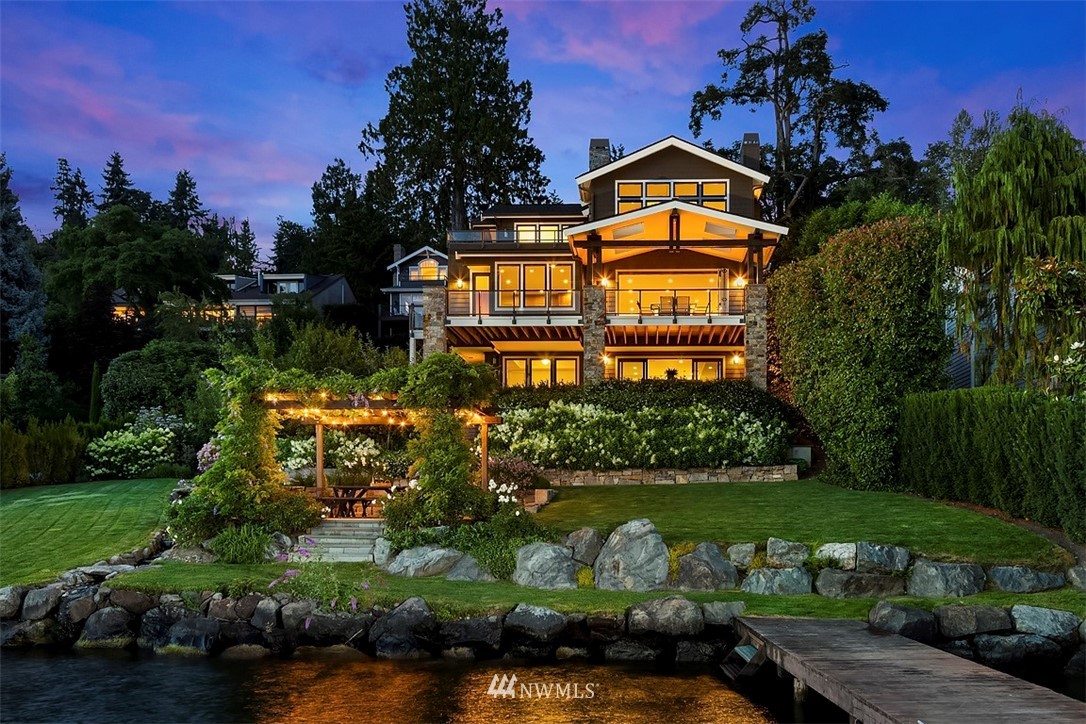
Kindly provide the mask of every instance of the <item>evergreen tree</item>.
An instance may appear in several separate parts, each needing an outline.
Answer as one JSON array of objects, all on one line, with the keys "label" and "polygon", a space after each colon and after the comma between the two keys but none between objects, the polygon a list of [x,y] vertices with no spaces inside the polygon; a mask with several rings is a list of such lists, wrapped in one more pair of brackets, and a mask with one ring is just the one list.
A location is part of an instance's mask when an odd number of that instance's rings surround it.
[{"label": "evergreen tree", "polygon": [[90,212],[94,207],[94,196],[88,187],[80,169],[76,168],[73,172],[67,159],[61,158],[58,161],[58,170],[52,187],[57,203],[53,210],[54,216],[61,221],[61,225],[77,228],[84,228],[87,224]]},{"label": "evergreen tree", "polygon": [[152,213],[154,204],[150,194],[134,187],[128,174],[124,167],[124,161],[119,152],[113,152],[103,172],[103,184],[97,209],[99,213],[104,213],[115,206],[124,205],[136,212],[140,217],[146,219]]},{"label": "evergreen tree", "polygon": [[231,241],[229,253],[230,267],[232,273],[251,276],[255,274],[259,252],[256,242],[256,237],[251,228],[249,220],[245,218],[231,236]]},{"label": "evergreen tree", "polygon": [[276,219],[278,225],[273,239],[272,266],[275,271],[284,272],[296,272],[302,269],[303,261],[312,242],[312,238],[310,230],[298,223],[287,220],[281,216]]},{"label": "evergreen tree", "polygon": [[414,0],[406,5],[408,44],[413,56],[408,64],[395,67],[386,78],[390,109],[380,122],[364,128],[360,148],[367,157],[378,159],[380,172],[387,175],[395,192],[392,209],[410,243],[444,245],[447,230],[466,228],[469,219],[491,204],[543,201],[549,181],[540,171],[543,155],[527,132],[532,91],[529,81],[517,83],[510,78],[506,47],[508,32],[503,25],[501,9],[488,12],[485,0]]},{"label": "evergreen tree", "polygon": [[10,186],[12,171],[7,164],[5,155],[0,154],[0,341],[3,355],[2,370],[8,370],[14,361],[17,345],[25,345],[29,339],[39,346],[45,345],[45,326],[44,322],[45,300],[42,283],[42,275],[31,254],[36,239],[22,218],[18,197]]},{"label": "evergreen tree", "polygon": [[207,211],[203,208],[196,190],[196,182],[188,170],[181,170],[176,176],[174,188],[170,192],[166,207],[167,224],[179,229],[198,230],[207,215]]}]

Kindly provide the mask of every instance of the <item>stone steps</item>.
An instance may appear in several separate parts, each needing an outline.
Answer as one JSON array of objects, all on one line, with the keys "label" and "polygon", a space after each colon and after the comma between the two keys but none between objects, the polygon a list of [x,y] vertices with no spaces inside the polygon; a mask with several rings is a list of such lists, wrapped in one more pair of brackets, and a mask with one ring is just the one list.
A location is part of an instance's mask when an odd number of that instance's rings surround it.
[{"label": "stone steps", "polygon": [[372,562],[374,545],[377,538],[381,536],[384,530],[384,520],[326,520],[309,532],[308,537],[315,541],[323,560],[331,562]]}]

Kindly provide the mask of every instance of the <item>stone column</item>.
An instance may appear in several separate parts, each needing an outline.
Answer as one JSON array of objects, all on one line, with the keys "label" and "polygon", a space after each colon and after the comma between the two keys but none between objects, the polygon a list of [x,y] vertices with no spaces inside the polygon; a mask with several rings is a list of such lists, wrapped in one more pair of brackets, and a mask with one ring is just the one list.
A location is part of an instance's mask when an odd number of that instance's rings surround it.
[{"label": "stone column", "polygon": [[447,303],[446,290],[443,285],[434,284],[423,287],[423,341],[422,356],[424,357],[436,352],[447,352],[447,346],[445,325],[447,316]]},{"label": "stone column", "polygon": [[605,367],[602,357],[605,345],[606,329],[606,321],[605,288],[593,285],[585,287],[583,294],[583,344],[584,348],[583,369],[583,383],[588,384],[603,381],[605,372]]},{"label": "stone column", "polygon": [[757,387],[764,390],[767,386],[767,287],[761,284],[751,284],[746,287],[745,302],[745,329],[744,333],[746,370],[747,378]]}]

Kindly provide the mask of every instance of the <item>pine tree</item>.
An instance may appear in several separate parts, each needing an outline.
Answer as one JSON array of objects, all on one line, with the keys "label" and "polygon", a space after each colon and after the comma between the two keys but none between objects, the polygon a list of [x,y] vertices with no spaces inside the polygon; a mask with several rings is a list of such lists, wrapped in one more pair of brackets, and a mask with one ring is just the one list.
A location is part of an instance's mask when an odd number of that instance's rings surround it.
[{"label": "pine tree", "polygon": [[281,216],[276,219],[278,225],[274,237],[272,255],[272,266],[275,271],[284,272],[296,272],[302,270],[303,261],[312,243],[312,236],[310,230],[298,223],[287,220]]},{"label": "pine tree", "polygon": [[188,170],[183,170],[177,173],[174,187],[170,192],[166,207],[167,223],[176,228],[196,231],[200,228],[201,222],[207,217],[207,211],[203,208],[196,190],[196,182]]},{"label": "pine tree", "polygon": [[231,218],[226,263],[229,273],[247,276],[253,276],[257,265],[258,253],[255,234],[252,230],[248,219],[243,219],[239,227]]},{"label": "pine tree", "polygon": [[128,174],[124,167],[124,161],[119,152],[113,152],[103,172],[103,184],[97,209],[99,213],[104,213],[115,206],[122,205],[129,207],[138,214],[141,218],[146,219],[154,210],[155,205],[149,193],[134,187]]},{"label": "pine tree", "polygon": [[54,192],[57,203],[53,210],[54,216],[61,221],[61,227],[86,228],[90,212],[94,207],[94,196],[88,187],[80,169],[76,168],[73,172],[67,159],[61,158],[58,161],[58,170],[51,190]]},{"label": "pine tree", "polygon": [[14,351],[29,340],[40,346],[45,345],[45,297],[42,284],[42,274],[33,260],[32,247],[36,243],[32,233],[22,217],[18,197],[10,186],[12,171],[7,164],[5,155],[0,154],[0,336],[3,355],[3,369],[8,370],[15,357]]}]

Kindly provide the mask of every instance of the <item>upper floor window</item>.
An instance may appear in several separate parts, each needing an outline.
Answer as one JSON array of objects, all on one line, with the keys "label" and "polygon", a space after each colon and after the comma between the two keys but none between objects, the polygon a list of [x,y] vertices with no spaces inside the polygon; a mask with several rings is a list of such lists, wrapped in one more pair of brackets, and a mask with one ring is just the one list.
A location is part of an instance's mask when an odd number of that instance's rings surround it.
[{"label": "upper floor window", "polygon": [[277,281],[272,283],[272,293],[285,294],[295,294],[303,292],[303,282],[299,281]]},{"label": "upper floor window", "polygon": [[728,184],[726,180],[647,180],[643,181],[616,181],[616,213],[625,213],[676,199],[720,211],[728,211]]},{"label": "upper floor window", "polygon": [[447,274],[447,267],[440,264],[438,260],[433,258],[426,258],[418,262],[418,264],[409,268],[408,278],[412,281],[435,281],[445,279]]},{"label": "upper floor window", "polygon": [[553,224],[519,223],[515,225],[516,243],[558,243],[564,240],[561,232],[569,224]]}]

